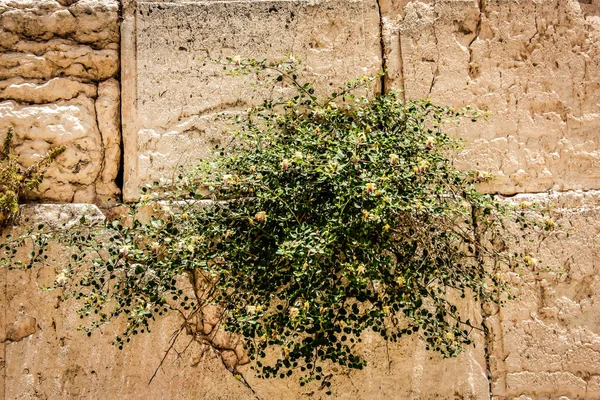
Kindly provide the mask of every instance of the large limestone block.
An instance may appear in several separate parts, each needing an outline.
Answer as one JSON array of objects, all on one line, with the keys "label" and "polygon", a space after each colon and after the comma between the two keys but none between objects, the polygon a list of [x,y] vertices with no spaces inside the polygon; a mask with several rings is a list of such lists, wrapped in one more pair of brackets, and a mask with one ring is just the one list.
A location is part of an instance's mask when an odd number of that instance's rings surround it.
[{"label": "large limestone block", "polygon": [[461,126],[455,134],[467,140],[466,148],[456,159],[461,167],[489,171],[498,177],[487,189],[500,193],[535,192],[548,190],[591,189],[600,187],[600,46],[600,18],[581,10],[579,2],[571,0],[538,1],[472,0],[415,1],[400,0],[384,0],[382,5],[386,64],[390,71],[387,78],[387,87],[404,89],[407,98],[430,98],[439,103],[461,107],[468,104],[490,111],[489,120]]},{"label": "large limestone block", "polygon": [[37,104],[50,103],[60,100],[70,100],[77,97],[82,94],[88,97],[97,97],[97,87],[94,85],[82,83],[78,81],[66,78],[55,78],[45,82],[29,81],[19,77],[10,79],[4,81],[0,81],[0,100],[14,100],[18,102],[24,102]]},{"label": "large limestone block", "polygon": [[98,97],[95,103],[98,127],[102,138],[102,147],[104,152],[102,159],[102,168],[99,179],[96,183],[96,194],[102,198],[109,198],[121,192],[115,182],[119,170],[121,157],[120,104],[120,86],[118,81],[114,79],[110,79],[99,84],[98,91]]},{"label": "large limestone block", "polygon": [[[0,271],[0,283],[6,312],[0,315],[2,340],[10,332],[10,339],[4,342],[6,358],[5,395],[7,399],[49,398],[54,399],[197,399],[256,399],[255,395],[225,369],[219,358],[211,351],[190,340],[184,331],[175,343],[174,349],[157,371],[174,333],[182,324],[178,314],[158,318],[151,326],[152,332],[138,335],[121,350],[110,344],[123,325],[119,322],[102,327],[90,337],[77,329],[82,321],[76,313],[77,304],[74,300],[60,301],[60,290],[42,292],[41,287],[51,285],[68,261],[68,253],[55,246],[52,251],[59,259],[43,266],[27,270]],[[443,359],[437,354],[426,350],[423,342],[414,337],[389,345],[375,334],[366,334],[361,352],[370,362],[363,371],[336,371],[332,380],[333,399],[367,399],[450,398],[489,399],[483,340],[479,335],[474,337],[476,345],[457,358]],[[62,205],[33,205],[22,208],[22,229],[44,222],[50,226],[75,223],[83,214],[90,220],[100,220],[103,216],[95,206],[66,204]],[[262,380],[255,377],[250,369],[246,367],[241,371],[261,399],[332,399],[316,384],[300,387],[295,376],[285,379]],[[465,302],[461,311],[477,317],[480,309],[474,302]],[[156,370],[156,378],[148,384]]]},{"label": "large limestone block", "polygon": [[70,202],[101,202],[118,196],[120,191],[115,182],[120,164],[120,89],[117,80],[120,67],[119,52],[119,2],[115,0],[0,0],[0,102],[0,127],[0,138],[4,136],[8,126],[13,125],[17,134],[15,150],[24,166],[28,166],[44,155],[50,147],[65,145],[67,150],[49,170],[36,197],[51,201]]},{"label": "large limestone block", "polygon": [[31,40],[42,41],[57,38],[71,39],[77,42],[91,45],[100,48],[119,41],[119,29],[118,20],[119,4],[118,0],[79,0],[75,1],[35,0],[0,0],[0,46],[8,48],[20,40]]},{"label": "large limestone block", "polygon": [[28,167],[45,155],[52,147],[65,146],[66,150],[49,168],[39,190],[39,196],[44,198],[62,202],[94,202],[94,184],[102,168],[103,145],[102,138],[97,126],[94,100],[81,95],[70,101],[61,100],[51,104],[31,105],[22,105],[12,101],[0,102],[0,132],[4,135],[9,126],[13,126],[15,134],[13,143],[15,152],[24,166]]},{"label": "large limestone block", "polygon": [[89,81],[97,81],[106,79],[116,76],[119,70],[119,57],[116,49],[106,49],[96,50],[86,45],[73,44],[68,41],[60,40],[44,42],[43,48],[39,52],[40,45],[35,42],[19,42],[15,47],[15,51],[9,51],[5,53],[0,53],[0,79],[7,79],[18,77],[29,79],[48,79],[65,76],[70,76]]},{"label": "large limestone block", "polygon": [[517,397],[523,395],[536,399],[557,399],[561,396],[571,399],[600,399],[600,356],[600,233],[600,191],[548,195],[518,195],[516,201],[524,200],[538,202],[549,207],[557,228],[555,233],[533,245],[540,261],[538,265],[525,269],[511,277],[512,283],[518,297],[510,301],[490,319],[492,330],[490,356],[493,379],[492,393],[500,399]]},{"label": "large limestone block", "polygon": [[123,28],[123,78],[125,161],[125,200],[138,198],[140,187],[162,177],[170,177],[174,165],[191,163],[196,159],[211,156],[213,147],[222,141],[226,127],[214,118],[218,112],[244,110],[261,99],[272,95],[268,89],[249,85],[250,79],[225,76],[219,66],[203,64],[202,57],[223,58],[229,56],[276,59],[292,54],[304,62],[305,75],[316,81],[319,87],[328,91],[351,79],[376,72],[381,68],[378,7],[375,0],[342,1],[338,0],[296,1],[214,1],[161,2],[137,1],[125,6],[126,13]]}]

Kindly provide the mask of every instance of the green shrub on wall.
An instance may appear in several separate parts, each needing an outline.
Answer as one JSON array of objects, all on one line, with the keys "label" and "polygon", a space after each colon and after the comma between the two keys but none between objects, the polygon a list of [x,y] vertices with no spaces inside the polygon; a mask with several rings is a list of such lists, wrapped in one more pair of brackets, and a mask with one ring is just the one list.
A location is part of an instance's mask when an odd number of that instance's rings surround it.
[{"label": "green shrub on wall", "polygon": [[18,212],[19,204],[25,193],[35,191],[39,186],[48,167],[58,156],[64,152],[65,147],[57,147],[52,149],[43,157],[28,168],[24,168],[19,162],[17,156],[11,153],[11,147],[13,140],[14,131],[12,127],[9,127],[3,141],[3,145],[0,151],[0,228],[5,226],[12,221]]},{"label": "green shrub on wall", "polygon": [[[119,317],[126,320],[126,329],[114,342],[120,349],[135,335],[150,331],[152,321],[166,313],[178,313],[184,322],[175,337],[184,332],[224,357],[224,365],[245,383],[237,367],[251,361],[259,376],[267,378],[297,375],[303,385],[313,379],[328,388],[332,366],[361,370],[367,363],[355,349],[367,330],[393,342],[406,335],[419,335],[430,349],[452,357],[472,342],[471,332],[486,327],[461,313],[460,298],[470,297],[482,303],[500,303],[510,295],[503,273],[531,263],[535,259],[518,251],[521,235],[507,236],[504,225],[515,222],[532,231],[539,229],[527,223],[525,213],[477,191],[476,183],[488,177],[455,169],[449,157],[460,145],[446,133],[446,125],[479,117],[477,113],[437,106],[428,101],[401,101],[395,93],[376,96],[358,96],[356,92],[371,87],[376,77],[361,78],[325,98],[318,98],[312,85],[299,82],[295,63],[271,63],[230,58],[224,67],[233,75],[256,73],[274,78],[275,84],[295,92],[285,99],[269,100],[237,117],[236,145],[215,149],[220,155],[180,174],[159,203],[155,187],[145,188],[141,203],[132,205],[129,215],[98,225],[83,223],[57,239],[73,250],[69,264],[57,274],[55,285],[81,302],[80,314],[88,323],[81,327],[91,335],[93,330]],[[35,258],[44,252],[38,236]],[[216,339],[226,331],[228,341]]]}]

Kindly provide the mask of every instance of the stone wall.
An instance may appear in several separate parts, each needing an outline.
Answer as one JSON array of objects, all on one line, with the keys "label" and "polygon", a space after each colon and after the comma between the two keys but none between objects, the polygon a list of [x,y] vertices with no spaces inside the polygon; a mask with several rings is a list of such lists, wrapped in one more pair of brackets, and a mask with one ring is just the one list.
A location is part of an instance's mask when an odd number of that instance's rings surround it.
[{"label": "stone wall", "polygon": [[[600,399],[600,11],[599,0],[437,0],[197,1],[124,0],[120,15],[117,0],[0,0],[0,132],[14,124],[18,138],[16,151],[27,164],[54,145],[66,144],[69,148],[43,184],[41,198],[58,202],[98,202],[123,190],[124,200],[136,200],[140,186],[170,174],[171,167],[212,155],[210,148],[224,139],[227,127],[215,119],[216,113],[242,111],[265,94],[243,79],[231,80],[203,64],[201,57],[245,56],[278,58],[290,53],[304,60],[306,72],[323,90],[352,78],[386,68],[383,90],[402,89],[406,98],[428,97],[437,102],[457,106],[470,104],[489,110],[489,120],[458,127],[456,135],[466,139],[465,149],[456,157],[459,165],[493,173],[497,178],[484,189],[548,204],[560,226],[558,236],[539,242],[539,256],[554,272],[536,269],[510,277],[520,296],[500,310],[480,310],[476,304],[464,304],[474,316],[485,316],[493,330],[487,337],[476,337],[475,346],[456,359],[442,360],[416,339],[388,347],[370,335],[363,350],[371,363],[366,370],[334,377],[335,398],[595,399]],[[89,339],[75,329],[78,323],[71,303],[57,303],[56,294],[37,290],[52,280],[56,266],[49,265],[38,270],[1,272],[0,334],[4,349],[1,388],[5,399],[61,398],[166,398],[247,399],[255,396],[225,370],[214,354],[193,347],[180,357],[169,355],[151,385],[147,385],[179,323],[175,317],[156,322],[153,333],[140,337],[122,352],[110,345],[114,326]],[[294,380],[258,381],[247,370],[246,377],[262,398],[322,398],[325,393],[300,389]],[[27,207],[32,222],[71,219],[85,211],[101,217],[97,209],[86,204]],[[124,187],[115,186],[122,146],[124,157]],[[175,347],[180,351],[188,344],[184,337]],[[122,129],[118,110],[122,101]]]},{"label": "stone wall", "polygon": [[64,145],[67,149],[50,170],[40,188],[40,198],[58,202],[90,203],[118,196],[120,191],[115,182],[120,163],[120,87],[118,79],[120,66],[119,55],[119,5],[117,0],[0,0],[0,139],[9,125],[15,126],[15,150],[25,166],[43,156],[51,147]]},{"label": "stone wall", "polygon": [[404,1],[382,0],[384,32],[389,87],[403,88],[408,98],[428,97],[437,102],[459,106],[470,104],[490,111],[489,119],[472,126],[463,126],[457,133],[468,141],[467,148],[458,158],[460,165],[492,172],[497,178],[489,190],[509,194],[523,192],[598,188],[600,184],[600,157],[598,137],[600,126],[600,24],[598,8],[589,8],[590,15],[583,11],[577,1],[565,0],[547,1],[465,0]]}]

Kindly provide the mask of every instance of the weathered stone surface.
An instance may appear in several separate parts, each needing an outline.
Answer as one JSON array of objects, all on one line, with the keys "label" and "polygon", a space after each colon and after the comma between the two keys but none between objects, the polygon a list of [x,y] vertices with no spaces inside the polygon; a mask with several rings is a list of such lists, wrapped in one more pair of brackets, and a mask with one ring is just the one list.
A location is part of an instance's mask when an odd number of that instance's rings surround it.
[{"label": "weathered stone surface", "polygon": [[97,121],[102,139],[102,147],[104,151],[102,159],[102,169],[96,187],[97,194],[103,198],[109,198],[114,196],[120,192],[115,183],[120,164],[121,150],[120,146],[121,142],[120,121],[120,86],[118,81],[114,79],[110,79],[99,84],[98,91],[98,97],[95,104],[97,117]]},{"label": "weathered stone surface", "polygon": [[515,200],[537,201],[549,206],[553,219],[558,227],[556,233],[535,244],[540,264],[533,268],[524,269],[510,277],[518,298],[510,302],[490,319],[492,327],[490,358],[494,380],[492,393],[500,399],[517,397],[523,395],[536,399],[556,399],[562,396],[572,399],[600,399],[597,383],[600,376],[600,280],[599,272],[600,260],[600,191],[591,191],[557,195],[518,195]]},{"label": "weathered stone surface", "polygon": [[466,148],[458,157],[459,166],[492,172],[498,177],[487,189],[504,193],[535,192],[548,190],[587,189],[600,187],[600,144],[598,138],[600,119],[600,20],[588,10],[588,15],[581,10],[579,2],[570,0],[539,1],[461,0],[427,1],[383,0],[382,4],[386,63],[390,71],[387,81],[388,88],[403,88],[407,98],[430,98],[437,102],[461,107],[468,104],[489,110],[489,120],[459,127],[456,134],[468,141]]},{"label": "weathered stone surface", "polygon": [[[179,357],[172,351],[151,384],[147,385],[169,345],[171,335],[181,324],[176,314],[158,319],[152,327],[152,333],[138,335],[120,351],[110,343],[122,325],[118,323],[101,328],[89,338],[77,328],[81,321],[76,313],[77,305],[74,301],[60,301],[58,291],[40,291],[39,287],[51,284],[64,267],[61,262],[29,270],[13,271],[0,275],[0,285],[6,289],[6,320],[8,324],[18,321],[35,321],[35,331],[24,330],[28,335],[17,340],[4,342],[6,353],[6,399],[44,398],[61,399],[75,398],[98,399],[192,399],[254,399],[254,395],[227,371],[213,352],[193,343]],[[456,359],[442,359],[439,355],[426,351],[423,343],[415,338],[387,346],[377,335],[368,334],[361,353],[371,362],[364,371],[353,371],[348,375],[339,370],[333,379],[334,398],[351,399],[426,398],[450,398],[454,396],[473,399],[489,399],[484,355],[481,337],[475,337],[477,345]],[[22,220],[28,226],[44,222],[53,226],[72,223],[85,214],[89,220],[98,220],[103,216],[95,206],[77,205],[31,205],[22,209]],[[260,398],[277,399],[330,398],[316,385],[299,387],[296,376],[283,380],[258,380],[247,367],[242,372]],[[181,353],[189,343],[190,338],[182,333],[174,348]],[[474,303],[465,304],[465,311],[477,315],[478,309]]]},{"label": "weathered stone surface", "polygon": [[59,100],[70,100],[77,97],[81,94],[86,96],[95,98],[97,95],[97,88],[95,85],[87,84],[66,78],[55,78],[42,83],[27,81],[19,77],[10,79],[4,81],[0,81],[0,100],[13,100],[20,102],[39,104],[55,102]]},{"label": "weathered stone surface", "polygon": [[73,2],[69,5],[65,5],[53,0],[1,0],[0,5],[0,41],[3,47],[7,47],[6,43],[10,43],[20,39],[30,39],[38,41],[56,38],[65,38],[72,39],[79,43],[90,44],[100,48],[119,42],[118,15],[118,0],[81,0]]},{"label": "weathered stone surface", "polygon": [[5,341],[16,342],[22,340],[22,339],[31,335],[36,332],[36,319],[32,317],[24,317],[18,319],[12,323],[7,325],[5,333],[5,337],[0,338],[1,341]]},{"label": "weathered stone surface", "polygon": [[46,49],[51,49],[39,54],[35,51],[41,46],[34,42],[17,42],[18,51],[0,54],[0,78],[6,79],[18,76],[29,79],[48,79],[65,76],[70,76],[89,81],[95,81],[107,79],[116,75],[119,69],[119,63],[118,52],[114,49],[95,50],[86,45],[72,44],[63,40],[56,40],[44,43]]},{"label": "weathered stone surface", "polygon": [[8,126],[13,125],[17,134],[14,150],[24,165],[30,165],[45,154],[53,146],[65,145],[68,149],[50,169],[37,194],[30,197],[63,202],[98,202],[119,196],[120,191],[115,182],[120,163],[120,100],[119,85],[115,78],[119,72],[119,29],[117,0],[40,1],[22,0],[0,0],[0,102],[0,129],[0,137],[4,136]]},{"label": "weathered stone surface", "polygon": [[[492,373],[492,394],[496,399],[600,399],[600,332],[598,322],[600,318],[599,241],[600,191],[518,196],[515,201],[532,201],[548,207],[557,231],[539,243],[539,264],[533,269],[524,269],[510,276],[518,298],[486,318],[492,333],[485,345],[482,337],[476,335],[475,346],[457,359],[444,360],[434,353],[426,352],[423,343],[414,339],[388,345],[375,335],[367,334],[361,352],[371,362],[364,371],[338,372],[332,380],[335,398],[357,399],[414,398],[489,398],[486,353]],[[122,352],[109,344],[120,324],[107,326],[89,338],[77,330],[76,303],[58,301],[56,292],[39,291],[38,287],[49,284],[63,267],[61,263],[27,271],[11,271],[3,277],[6,287],[6,324],[35,319],[35,332],[28,328],[19,340],[5,342],[7,358],[6,382],[7,398],[29,398],[33,397],[66,398],[77,396],[90,398],[120,398],[173,398],[240,399],[253,398],[252,393],[226,371],[216,355],[193,343],[181,357],[169,355],[151,385],[147,385],[168,345],[171,334],[180,324],[176,315],[157,320],[150,334],[139,335]],[[324,393],[314,387],[304,388],[298,387],[294,376],[287,380],[263,381],[255,378],[247,367],[242,372],[260,397],[278,399],[325,398]],[[22,215],[34,225],[42,221],[58,224],[77,220],[83,211],[91,218],[102,218],[97,208],[80,205],[27,206]],[[476,303],[465,304],[465,311],[477,317],[479,311]],[[189,342],[189,337],[182,335],[175,347],[181,352]]]},{"label": "weathered stone surface", "polygon": [[227,56],[279,59],[290,53],[304,61],[306,75],[314,78],[321,87],[334,88],[360,75],[375,73],[381,68],[381,52],[379,36],[379,15],[375,0],[342,1],[338,0],[315,1],[278,1],[244,2],[225,1],[161,2],[137,1],[125,15],[123,49],[124,131],[125,153],[129,155],[125,160],[125,198],[129,200],[138,198],[140,187],[162,176],[171,176],[173,165],[190,163],[199,158],[211,156],[211,149],[224,138],[223,124],[209,123],[218,112],[246,110],[248,106],[269,95],[269,89],[248,85],[251,80],[226,76],[217,65],[204,65],[201,57],[223,58]]},{"label": "weathered stone surface", "polygon": [[[5,133],[9,125],[14,127],[15,135],[13,142],[15,152],[19,157],[23,165],[27,167],[47,153],[52,147],[65,145],[66,150],[47,171],[46,176],[39,189],[40,197],[63,202],[71,202],[75,193],[96,181],[102,167],[102,139],[98,130],[93,99],[81,95],[69,101],[61,100],[51,104],[37,105],[22,105],[10,100],[0,103],[0,132]],[[94,196],[82,200],[93,202]]]}]

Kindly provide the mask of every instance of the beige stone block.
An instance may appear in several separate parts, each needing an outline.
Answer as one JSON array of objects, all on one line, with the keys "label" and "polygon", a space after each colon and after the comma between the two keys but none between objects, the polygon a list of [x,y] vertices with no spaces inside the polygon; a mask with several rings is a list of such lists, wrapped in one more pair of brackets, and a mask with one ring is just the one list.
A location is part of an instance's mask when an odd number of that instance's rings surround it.
[{"label": "beige stone block", "polygon": [[533,398],[557,398],[561,395],[565,395],[569,398],[585,398],[586,388],[586,381],[569,372],[542,372],[538,373],[528,372],[518,372],[508,374],[507,379],[507,386],[510,391],[515,389],[529,393],[534,393]]},{"label": "beige stone block", "polygon": [[[40,291],[40,287],[50,285],[64,267],[68,252],[54,246],[52,253],[58,256],[57,262],[49,261],[46,265],[28,270],[8,271],[6,285],[6,324],[35,319],[35,331],[19,340],[6,342],[6,398],[24,398],[149,399],[255,399],[255,395],[226,370],[214,352],[190,341],[190,337],[183,333],[176,342],[175,348],[180,354],[173,352],[166,358],[152,383],[148,384],[169,345],[172,334],[181,324],[178,314],[160,317],[151,325],[152,332],[138,335],[120,351],[110,343],[123,326],[120,320],[96,330],[89,338],[77,328],[82,321],[76,313],[78,303],[72,299],[65,301],[59,300],[60,291]],[[475,346],[456,358],[444,359],[438,354],[426,351],[424,343],[413,336],[388,345],[378,335],[371,333],[364,336],[364,343],[358,352],[370,361],[364,370],[347,372],[339,368],[332,378],[333,396],[326,396],[317,383],[300,388],[296,375],[286,379],[258,380],[246,365],[241,371],[261,399],[327,399],[452,398],[489,399],[482,337],[475,334]],[[96,206],[68,204],[64,205],[30,205],[22,208],[22,229],[44,222],[51,227],[74,224],[83,214],[91,221],[99,221],[104,217]],[[466,301],[461,310],[476,316],[479,308],[477,304]],[[182,279],[179,284],[186,285],[190,281]]]},{"label": "beige stone block", "polygon": [[101,172],[103,150],[102,139],[96,123],[96,114],[93,99],[81,95],[69,101],[61,100],[54,103],[38,105],[21,105],[12,101],[0,102],[0,132],[4,135],[10,125],[14,127],[15,137],[13,142],[14,150],[25,167],[31,165],[46,154],[51,148],[64,145],[66,149],[49,168],[39,189],[39,197],[69,203],[81,185],[93,185]]},{"label": "beige stone block", "polygon": [[219,66],[203,64],[202,57],[221,58],[239,56],[274,60],[292,54],[304,62],[303,78],[314,79],[319,87],[327,93],[357,76],[375,73],[381,68],[378,7],[375,0],[342,1],[336,0],[315,1],[217,2],[163,2],[139,1],[126,6],[123,28],[123,105],[125,152],[125,200],[138,198],[140,187],[152,180],[171,176],[173,165],[191,163],[197,159],[211,156],[215,144],[222,143],[227,131],[221,125],[210,123],[217,112],[225,111],[241,111],[263,99],[273,95],[269,89],[251,84],[251,79],[225,76]]},{"label": "beige stone block", "polygon": [[403,89],[407,98],[430,98],[437,103],[461,107],[469,104],[489,111],[489,120],[459,126],[453,134],[467,140],[466,148],[456,156],[459,167],[489,171],[497,177],[485,190],[509,194],[521,192],[540,192],[548,190],[598,189],[600,180],[600,144],[598,137],[600,98],[600,23],[580,9],[580,2],[563,0],[545,1],[498,1],[446,0],[442,1],[386,1],[383,9],[384,44],[391,46],[386,63],[390,69],[388,87]]},{"label": "beige stone block", "polygon": [[21,103],[31,103],[36,104],[51,103],[60,100],[70,100],[77,97],[82,93],[84,96],[96,98],[97,94],[97,87],[91,84],[87,84],[66,78],[55,78],[45,82],[36,81],[32,82],[19,77],[0,81],[0,100],[14,100]]},{"label": "beige stone block", "polygon": [[[89,81],[104,80],[115,76],[119,70],[119,61],[118,52],[114,49],[107,49],[95,50],[88,46],[75,44],[64,40],[55,40],[44,43],[40,46],[37,42],[19,42],[15,50],[0,54],[0,79],[8,79],[16,77],[21,77],[27,79],[50,79],[63,76],[69,76]],[[46,51],[39,51],[40,47]]]},{"label": "beige stone block", "polygon": [[102,185],[96,185],[96,192],[103,198],[114,198],[121,193],[114,183],[120,166],[121,152],[120,100],[120,86],[118,81],[114,79],[110,79],[99,84],[98,89],[98,97],[95,103],[98,127],[102,138],[102,147],[104,151],[102,159],[102,169],[99,177]]},{"label": "beige stone block", "polygon": [[[118,12],[119,5],[117,0],[80,0],[76,2],[63,2],[63,4],[53,0],[1,0],[0,5],[0,21],[1,33],[0,38],[10,38],[16,36],[25,40],[30,39],[41,41],[57,38],[71,39],[79,43],[90,44],[101,48],[111,43],[117,43],[119,39]],[[4,47],[4,40],[0,44]],[[14,39],[7,42],[14,42]]]},{"label": "beige stone block", "polygon": [[598,275],[600,248],[599,233],[600,191],[532,195],[519,195],[513,200],[518,203],[522,201],[536,202],[550,211],[549,217],[555,222],[555,232],[544,238],[540,237],[530,250],[539,260],[539,266],[521,269],[511,280],[517,298],[508,302],[494,317],[492,328],[495,343],[489,356],[495,360],[492,370],[494,395],[509,398],[525,395],[534,398],[557,398],[562,395],[572,398],[599,398],[596,392],[589,392],[590,377],[600,375],[600,329],[597,322],[600,318],[600,279]]}]

